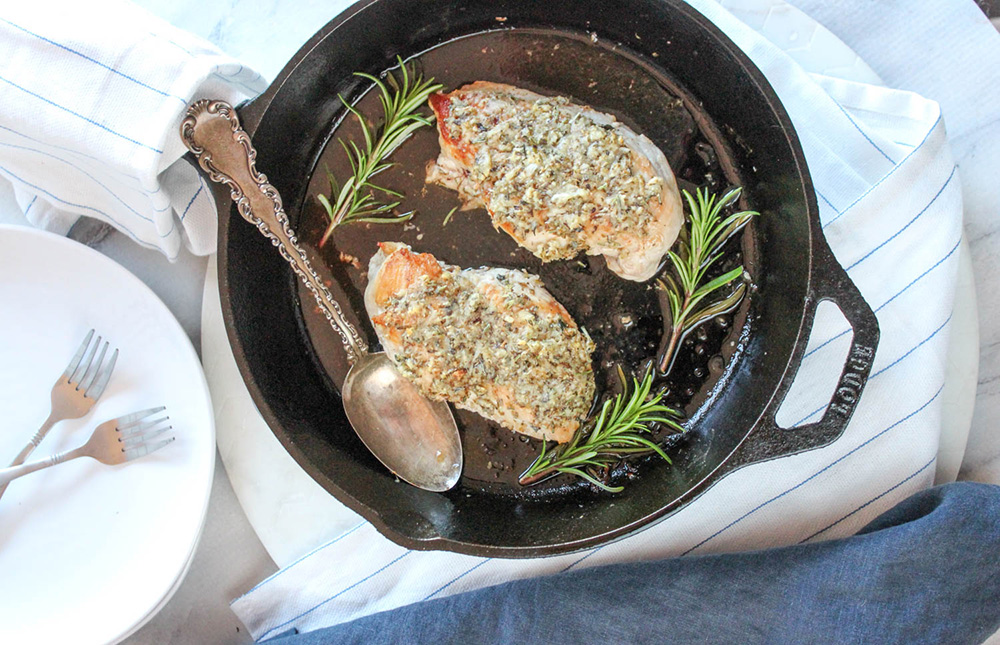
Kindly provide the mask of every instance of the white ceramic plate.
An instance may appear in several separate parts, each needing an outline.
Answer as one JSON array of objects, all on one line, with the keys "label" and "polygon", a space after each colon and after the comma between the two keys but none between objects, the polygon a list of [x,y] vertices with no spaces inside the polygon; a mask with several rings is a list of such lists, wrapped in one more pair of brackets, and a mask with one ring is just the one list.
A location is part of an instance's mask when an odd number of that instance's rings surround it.
[{"label": "white ceramic plate", "polygon": [[96,423],[155,405],[166,405],[177,440],[156,454],[121,466],[108,467],[84,458],[15,481],[0,500],[0,643],[104,643],[119,640],[141,626],[175,590],[190,561],[205,520],[214,466],[215,434],[212,408],[201,365],[186,335],[165,305],[136,277],[102,254],[62,237],[22,227],[0,226],[0,419],[0,462],[12,458],[49,413],[49,391],[86,333],[92,326],[120,349],[119,361],[105,394],[84,419],[59,423],[32,456],[42,457],[83,443]]}]

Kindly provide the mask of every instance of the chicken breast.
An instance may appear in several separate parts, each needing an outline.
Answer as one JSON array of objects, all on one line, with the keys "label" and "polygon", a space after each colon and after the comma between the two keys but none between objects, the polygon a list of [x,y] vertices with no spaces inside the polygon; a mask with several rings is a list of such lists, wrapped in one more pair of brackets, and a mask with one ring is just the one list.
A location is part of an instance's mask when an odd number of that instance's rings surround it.
[{"label": "chicken breast", "polygon": [[457,190],[465,208],[486,207],[496,228],[503,230],[543,261],[570,259],[582,253],[605,256],[609,269],[623,278],[641,282],[652,278],[683,225],[683,210],[676,182],[665,156],[648,138],[637,134],[611,116],[570,102],[563,97],[547,97],[508,85],[478,81],[447,94],[434,94],[428,99],[437,119],[441,151],[437,160],[428,166],[427,181]]},{"label": "chicken breast", "polygon": [[590,410],[595,390],[591,360],[594,344],[546,289],[538,277],[521,271],[501,268],[464,269],[441,263],[428,253],[415,253],[405,244],[381,243],[369,266],[369,281],[365,293],[365,307],[385,350],[402,374],[430,398],[447,401],[530,437],[567,442]]}]

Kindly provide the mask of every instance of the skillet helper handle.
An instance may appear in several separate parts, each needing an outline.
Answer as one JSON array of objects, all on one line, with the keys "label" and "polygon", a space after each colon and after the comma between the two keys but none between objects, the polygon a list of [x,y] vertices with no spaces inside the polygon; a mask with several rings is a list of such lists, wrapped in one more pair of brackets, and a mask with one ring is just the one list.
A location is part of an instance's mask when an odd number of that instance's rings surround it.
[{"label": "skillet helper handle", "polygon": [[288,221],[279,193],[255,167],[256,153],[248,134],[242,129],[235,110],[228,103],[204,99],[191,104],[180,130],[182,139],[212,180],[227,186],[240,214],[273,243],[313,295],[328,320],[341,337],[349,360],[352,364],[367,352],[367,345],[350,322],[346,320],[340,307],[311,265]]},{"label": "skillet helper handle", "polygon": [[810,321],[814,320],[819,303],[827,299],[836,304],[852,327],[853,337],[845,363],[829,404],[820,421],[792,428],[780,428],[775,418],[800,367],[805,348],[804,342],[785,374],[776,394],[743,443],[738,448],[727,464],[727,470],[828,445],[840,437],[852,417],[871,372],[880,333],[876,316],[846,272],[833,255],[821,233],[813,241],[814,271],[807,296],[805,316]]}]

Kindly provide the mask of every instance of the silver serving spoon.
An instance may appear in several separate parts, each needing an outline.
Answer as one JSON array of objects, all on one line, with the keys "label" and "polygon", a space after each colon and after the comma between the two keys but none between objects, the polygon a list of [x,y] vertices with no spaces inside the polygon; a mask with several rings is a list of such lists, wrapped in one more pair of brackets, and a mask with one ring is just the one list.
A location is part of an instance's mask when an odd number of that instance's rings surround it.
[{"label": "silver serving spoon", "polygon": [[343,403],[350,423],[369,450],[391,471],[410,484],[430,491],[445,491],[457,484],[463,465],[462,448],[455,420],[447,403],[430,400],[401,375],[385,353],[369,353],[366,343],[344,317],[341,309],[312,267],[289,224],[278,192],[255,167],[256,152],[231,105],[220,101],[201,100],[191,105],[181,127],[181,137],[212,180],[227,185],[241,215],[268,237],[313,294],[322,311],[341,337],[351,366],[342,388]]}]

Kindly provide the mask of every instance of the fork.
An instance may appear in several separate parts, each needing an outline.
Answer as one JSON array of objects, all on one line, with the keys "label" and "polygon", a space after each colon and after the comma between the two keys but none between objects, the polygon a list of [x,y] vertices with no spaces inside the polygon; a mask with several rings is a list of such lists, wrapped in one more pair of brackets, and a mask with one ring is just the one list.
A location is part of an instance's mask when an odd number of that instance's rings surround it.
[{"label": "fork", "polygon": [[162,406],[137,412],[104,422],[96,428],[87,442],[78,448],[51,456],[42,460],[0,469],[0,485],[6,487],[12,480],[33,472],[79,457],[91,457],[106,465],[118,465],[145,456],[171,443],[175,439],[172,435],[155,442],[151,441],[173,428],[164,424],[170,417],[151,418],[166,409]]},{"label": "fork", "polygon": [[[89,412],[98,398],[103,394],[115,366],[118,355],[116,348],[106,364],[104,360],[109,344],[106,340],[95,358],[102,339],[99,335],[97,341],[91,345],[95,331],[91,328],[64,372],[53,386],[51,393],[51,408],[49,416],[32,438],[9,465],[14,466],[22,464],[55,424],[63,420],[80,418]],[[6,484],[0,484],[0,498],[6,489]]]}]

